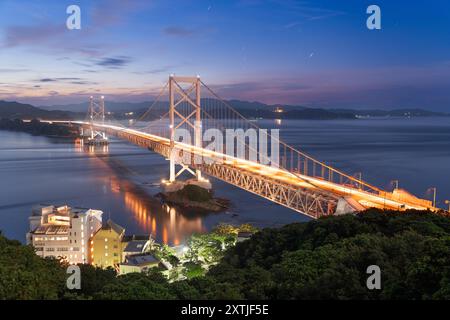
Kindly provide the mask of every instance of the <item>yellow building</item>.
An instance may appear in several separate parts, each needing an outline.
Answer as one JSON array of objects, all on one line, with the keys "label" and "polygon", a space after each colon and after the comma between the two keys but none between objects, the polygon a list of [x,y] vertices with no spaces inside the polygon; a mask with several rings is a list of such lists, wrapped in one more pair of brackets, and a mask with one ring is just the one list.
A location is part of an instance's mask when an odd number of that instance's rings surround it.
[{"label": "yellow building", "polygon": [[91,239],[90,246],[90,263],[93,265],[104,268],[110,267],[117,268],[122,261],[122,257],[123,245],[122,240],[124,236],[125,230],[124,228],[118,225],[111,220],[108,220],[94,235]]}]

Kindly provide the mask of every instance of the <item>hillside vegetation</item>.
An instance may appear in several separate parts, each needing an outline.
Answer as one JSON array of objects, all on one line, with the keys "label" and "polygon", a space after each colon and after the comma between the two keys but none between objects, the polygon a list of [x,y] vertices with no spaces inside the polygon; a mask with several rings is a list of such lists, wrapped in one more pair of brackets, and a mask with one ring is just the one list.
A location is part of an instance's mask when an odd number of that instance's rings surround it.
[{"label": "hillside vegetation", "polygon": [[25,122],[19,119],[12,120],[8,119],[0,119],[0,130],[16,131],[29,133],[33,135],[58,136],[56,137],[74,137],[78,136],[78,131],[75,127],[71,127],[54,123],[52,124],[41,122],[38,120],[34,119],[29,122]]},{"label": "hillside vegetation", "polygon": [[28,119],[39,118],[49,120],[64,120],[83,119],[86,113],[78,113],[67,111],[63,111],[53,110],[51,111],[38,108],[33,106],[29,104],[24,104],[16,102],[10,101],[6,101],[0,100],[0,119]]},{"label": "hillside vegetation", "polygon": [[[402,213],[372,209],[355,216],[351,215],[324,218],[306,223],[290,224],[278,229],[265,229],[257,233],[249,240],[242,242],[227,250],[221,261],[204,276],[170,283],[156,270],[148,274],[132,274],[116,277],[113,270],[102,270],[87,266],[82,266],[82,291],[70,292],[64,288],[64,269],[55,261],[41,259],[34,255],[32,248],[24,246],[0,236],[0,299],[38,299],[42,298],[91,299],[450,299],[450,218],[425,212],[411,211]],[[366,270],[369,265],[377,265],[381,268],[382,290],[368,290],[366,286]]]}]

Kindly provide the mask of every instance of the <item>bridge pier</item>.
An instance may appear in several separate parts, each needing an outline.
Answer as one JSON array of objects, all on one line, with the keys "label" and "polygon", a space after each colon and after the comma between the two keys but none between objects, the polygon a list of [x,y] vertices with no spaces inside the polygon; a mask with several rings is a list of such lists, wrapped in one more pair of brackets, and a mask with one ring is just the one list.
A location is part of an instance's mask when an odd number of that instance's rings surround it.
[{"label": "bridge pier", "polygon": [[95,102],[92,96],[90,97],[89,112],[89,116],[91,125],[89,127],[89,131],[88,135],[82,127],[81,133],[82,139],[86,140],[86,144],[91,145],[106,145],[110,143],[106,135],[106,132],[94,129],[94,122],[99,122],[100,124],[104,124],[105,116],[105,111],[104,96],[101,96],[100,102]]},{"label": "bridge pier", "polygon": [[170,171],[169,178],[169,182],[171,183],[175,181],[176,179],[176,174],[175,161],[174,157],[171,151],[171,154],[169,160],[170,163],[169,164]]},{"label": "bridge pier", "polygon": [[[201,112],[201,84],[200,77],[181,77],[170,75],[169,78],[169,98],[170,140],[169,173],[169,183],[173,183],[180,174],[185,171],[189,171],[199,183],[210,184],[208,180],[203,178],[200,170],[196,169],[193,172],[188,166],[181,164],[182,168],[177,174],[176,169],[176,162],[175,135],[175,131],[180,125],[175,123],[175,113],[179,116],[182,124],[185,123],[189,124],[194,130],[194,143],[195,147],[202,148],[202,135]],[[187,102],[194,110],[189,116],[184,116],[175,109],[182,102]],[[191,89],[185,91],[180,85],[180,83],[186,83],[191,85]],[[192,99],[190,95],[191,91],[195,91],[195,99]],[[175,99],[176,93],[179,97],[179,99]]]}]

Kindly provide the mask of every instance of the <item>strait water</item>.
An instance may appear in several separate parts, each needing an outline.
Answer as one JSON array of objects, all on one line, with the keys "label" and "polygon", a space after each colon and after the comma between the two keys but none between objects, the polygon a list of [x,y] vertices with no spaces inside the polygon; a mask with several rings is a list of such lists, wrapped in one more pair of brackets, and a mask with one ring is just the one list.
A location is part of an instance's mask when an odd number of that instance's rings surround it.
[{"label": "strait water", "polygon": [[[153,196],[159,192],[158,182],[168,176],[168,163],[161,156],[119,140],[113,140],[109,147],[92,149],[80,146],[69,140],[34,136],[24,133],[0,131],[0,230],[8,237],[24,241],[32,206],[36,204],[63,204],[104,210],[104,219],[109,217],[125,228],[127,234],[151,234],[159,241],[171,244],[179,244],[192,233],[205,232],[221,222],[237,224],[250,223],[260,227],[281,225],[292,222],[307,221],[306,217],[217,180],[212,180],[216,195],[232,200],[232,208],[223,213],[199,214],[166,208]],[[392,189],[391,181],[398,178],[400,186],[421,197],[432,197],[426,189],[434,185],[438,191],[438,205],[444,207],[444,199],[450,199],[450,118],[418,118],[414,119],[388,119],[313,121],[293,120],[281,122],[269,120],[260,121],[259,126],[279,128],[281,137],[290,144],[350,174],[362,171],[363,179],[383,188]]]}]

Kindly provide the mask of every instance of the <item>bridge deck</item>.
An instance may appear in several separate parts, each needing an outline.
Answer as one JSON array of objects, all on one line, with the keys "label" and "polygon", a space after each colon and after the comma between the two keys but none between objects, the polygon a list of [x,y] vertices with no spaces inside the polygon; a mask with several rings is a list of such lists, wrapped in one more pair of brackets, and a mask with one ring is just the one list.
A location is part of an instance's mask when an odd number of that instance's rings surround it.
[{"label": "bridge deck", "polygon": [[[425,205],[428,201],[423,201],[424,205],[419,201],[410,201],[403,199],[399,199],[391,192],[372,193],[347,185],[342,185],[316,177],[307,176],[297,173],[289,172],[280,168],[273,167],[230,156],[225,154],[185,144],[181,142],[175,142],[175,148],[184,152],[212,160],[216,164],[212,166],[203,165],[200,169],[209,174],[245,189],[250,185],[237,183],[237,179],[231,180],[223,176],[226,168],[240,171],[240,175],[249,178],[256,178],[257,183],[262,184],[270,181],[278,183],[278,192],[291,193],[297,190],[308,193],[303,198],[315,199],[320,198],[319,202],[328,201],[334,208],[324,208],[321,204],[321,213],[310,214],[301,210],[299,206],[292,207],[292,196],[286,196],[286,200],[281,200],[282,196],[274,196],[274,190],[263,193],[260,189],[254,187],[247,190],[315,218],[319,216],[332,213],[339,198],[350,198],[356,201],[364,208],[375,207],[380,208],[400,210],[412,209],[436,211],[440,209]],[[95,124],[96,129],[104,130],[109,133],[128,140],[133,143],[149,147],[167,157],[170,149],[170,140],[166,138],[131,129],[108,124]],[[69,123],[85,126],[91,126],[89,122],[75,121]],[[279,186],[290,187],[286,189],[279,191]],[[218,170],[221,166],[224,170]]]}]

